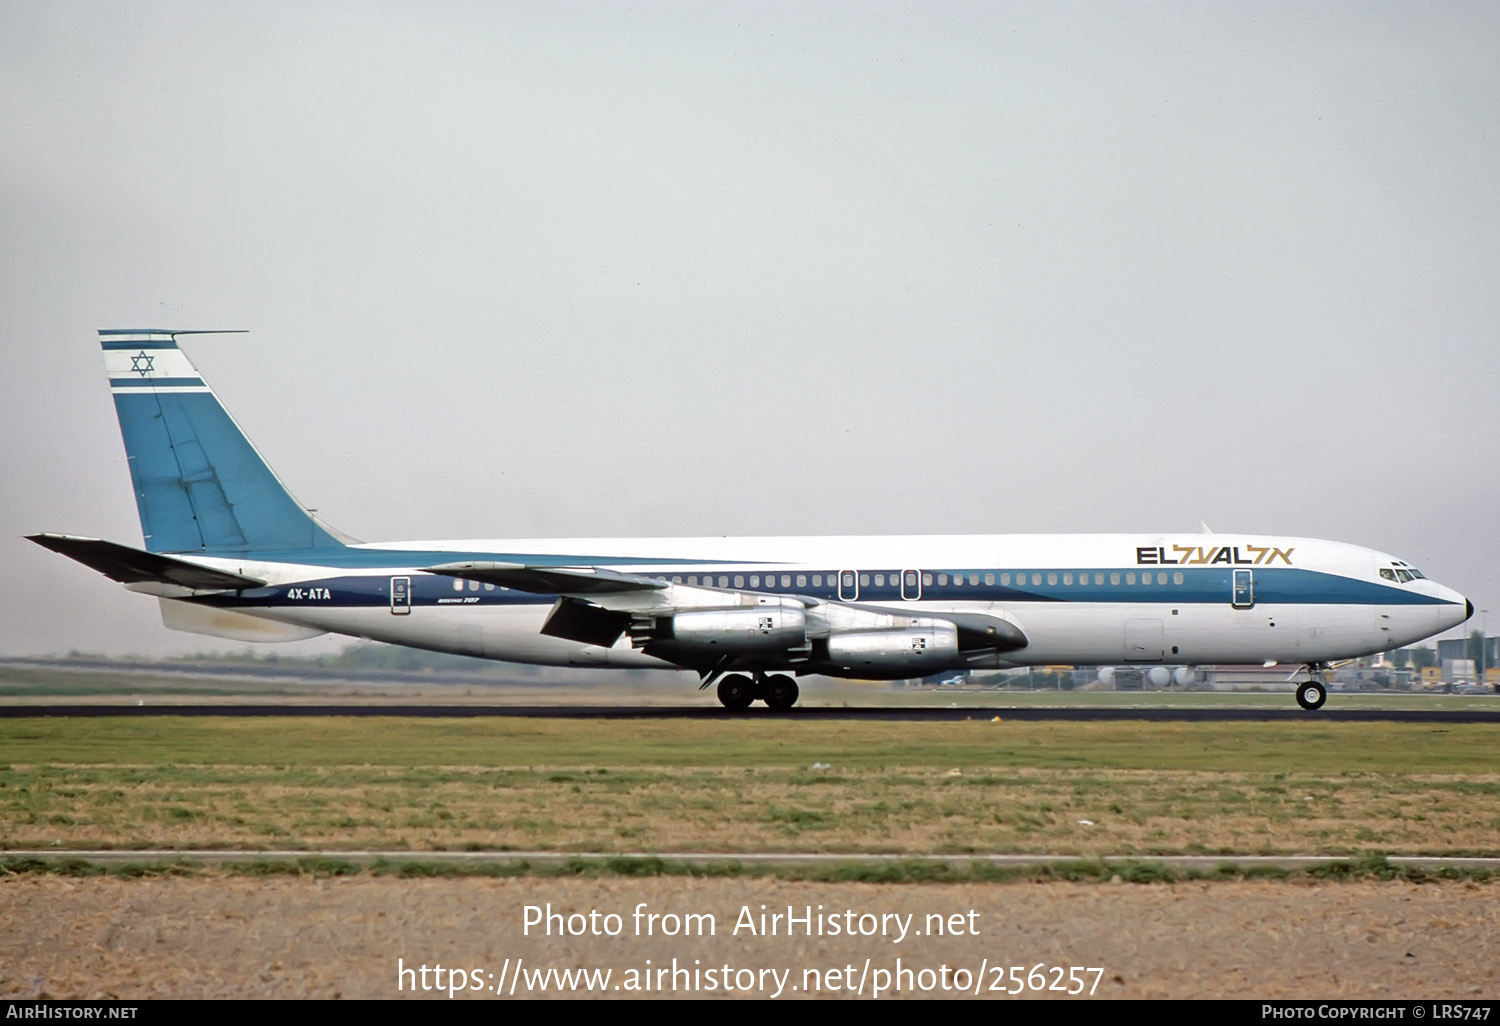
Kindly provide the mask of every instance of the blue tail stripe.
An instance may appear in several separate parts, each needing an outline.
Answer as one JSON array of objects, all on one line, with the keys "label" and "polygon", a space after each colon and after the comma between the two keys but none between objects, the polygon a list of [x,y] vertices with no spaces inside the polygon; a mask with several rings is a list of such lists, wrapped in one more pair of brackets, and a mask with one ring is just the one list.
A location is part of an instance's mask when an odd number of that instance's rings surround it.
[{"label": "blue tail stripe", "polygon": [[202,387],[206,383],[200,378],[144,378],[140,379],[116,378],[111,380],[111,388],[138,388],[149,389],[173,387]]},{"label": "blue tail stripe", "polygon": [[102,349],[107,351],[143,349],[148,350],[175,350],[179,347],[174,340],[136,340],[130,341],[106,340],[101,342]]}]

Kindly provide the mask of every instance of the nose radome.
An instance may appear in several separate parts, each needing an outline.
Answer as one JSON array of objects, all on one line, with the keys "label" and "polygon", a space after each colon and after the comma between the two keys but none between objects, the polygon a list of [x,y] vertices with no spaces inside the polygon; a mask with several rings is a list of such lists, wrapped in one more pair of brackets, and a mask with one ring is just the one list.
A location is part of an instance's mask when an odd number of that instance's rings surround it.
[{"label": "nose radome", "polygon": [[1466,611],[1465,622],[1472,617],[1474,610],[1472,601],[1465,599],[1465,607]]}]

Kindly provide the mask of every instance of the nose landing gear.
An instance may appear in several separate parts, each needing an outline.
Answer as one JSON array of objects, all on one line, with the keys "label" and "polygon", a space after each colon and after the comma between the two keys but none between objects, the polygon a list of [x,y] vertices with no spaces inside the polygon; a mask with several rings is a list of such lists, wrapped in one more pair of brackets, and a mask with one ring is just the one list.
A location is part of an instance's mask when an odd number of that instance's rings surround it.
[{"label": "nose landing gear", "polygon": [[1296,696],[1298,703],[1303,709],[1311,711],[1321,708],[1326,700],[1326,689],[1322,683],[1312,680],[1300,682],[1297,687]]},{"label": "nose landing gear", "polygon": [[1322,707],[1326,701],[1327,693],[1327,664],[1311,664],[1306,668],[1313,677],[1298,683],[1296,689],[1296,698],[1298,703],[1304,710],[1313,711]]}]

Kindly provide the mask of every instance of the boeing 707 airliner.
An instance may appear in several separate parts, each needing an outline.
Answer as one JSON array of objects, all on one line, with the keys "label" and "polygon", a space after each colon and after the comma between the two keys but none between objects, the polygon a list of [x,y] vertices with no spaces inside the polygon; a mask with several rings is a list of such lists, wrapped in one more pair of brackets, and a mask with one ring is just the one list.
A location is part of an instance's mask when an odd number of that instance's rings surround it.
[{"label": "boeing 707 airliner", "polygon": [[446,652],[522,663],[605,668],[672,668],[689,671],[730,710],[758,701],[782,711],[798,701],[800,675],[905,680],[938,672],[1051,664],[1287,663],[1303,708],[1322,707],[1331,662],[1405,646],[1465,622],[1473,604],[1404,561],[1368,548],[1315,539],[1237,534],[1163,534],[494,540],[361,543],[326,525],[291,497],[178,345],[184,331],[114,329],[99,332],[142,525],[144,547],[58,533],[28,537],[158,601],[167,627],[237,640],[286,641],[333,633]]}]

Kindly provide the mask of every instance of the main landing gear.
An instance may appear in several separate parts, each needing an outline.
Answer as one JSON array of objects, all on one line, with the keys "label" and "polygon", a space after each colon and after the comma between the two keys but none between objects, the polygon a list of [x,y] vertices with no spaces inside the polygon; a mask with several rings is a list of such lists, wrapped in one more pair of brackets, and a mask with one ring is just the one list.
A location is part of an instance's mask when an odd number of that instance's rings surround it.
[{"label": "main landing gear", "polygon": [[737,673],[724,676],[718,683],[717,694],[722,704],[730,710],[744,710],[757,700],[762,700],[773,711],[784,711],[791,708],[796,702],[800,693],[796,681],[790,676],[782,674],[767,675],[758,673],[753,677]]},{"label": "main landing gear", "polygon": [[1310,673],[1316,674],[1314,678],[1298,682],[1296,689],[1296,698],[1298,703],[1304,710],[1313,711],[1323,707],[1327,697],[1326,676],[1326,667],[1322,664],[1313,664],[1308,667]]}]

